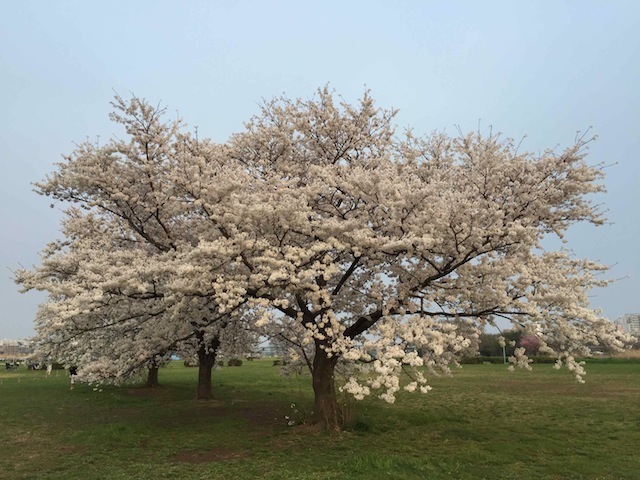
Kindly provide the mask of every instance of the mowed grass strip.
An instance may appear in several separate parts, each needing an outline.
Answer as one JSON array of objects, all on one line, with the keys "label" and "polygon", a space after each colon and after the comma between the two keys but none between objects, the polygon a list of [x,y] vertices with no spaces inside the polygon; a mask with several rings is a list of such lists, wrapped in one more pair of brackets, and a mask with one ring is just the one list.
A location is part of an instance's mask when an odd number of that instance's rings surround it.
[{"label": "mowed grass strip", "polygon": [[350,419],[343,432],[325,432],[303,422],[309,418],[312,401],[309,378],[304,376],[288,379],[281,376],[268,358],[214,371],[214,401],[195,401],[196,370],[176,362],[160,370],[161,387],[154,389],[133,385],[123,387],[78,385],[70,391],[66,372],[54,372],[50,378],[42,371],[1,372],[0,385],[1,479],[371,479],[640,479],[640,364],[588,364],[587,384],[577,385],[566,370],[554,371],[550,365],[535,365],[533,372],[508,372],[502,365],[467,365],[452,376],[432,379],[433,391],[427,395],[402,393],[393,406],[374,398],[360,402],[345,400]]}]

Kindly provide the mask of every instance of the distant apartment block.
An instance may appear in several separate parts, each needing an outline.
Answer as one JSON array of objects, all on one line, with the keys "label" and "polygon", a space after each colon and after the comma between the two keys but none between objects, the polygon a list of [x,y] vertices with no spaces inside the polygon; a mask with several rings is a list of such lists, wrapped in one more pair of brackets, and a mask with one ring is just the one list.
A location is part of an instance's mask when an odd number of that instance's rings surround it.
[{"label": "distant apartment block", "polygon": [[614,321],[614,323],[625,332],[635,336],[640,337],[640,314],[626,314]]}]

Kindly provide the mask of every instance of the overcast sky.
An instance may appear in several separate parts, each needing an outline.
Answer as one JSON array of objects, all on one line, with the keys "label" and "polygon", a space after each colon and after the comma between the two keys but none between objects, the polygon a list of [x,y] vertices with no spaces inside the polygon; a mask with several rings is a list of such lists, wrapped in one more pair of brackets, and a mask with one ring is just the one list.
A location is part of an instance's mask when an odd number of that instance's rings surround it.
[{"label": "overcast sky", "polygon": [[451,133],[490,127],[518,140],[526,135],[521,148],[533,151],[572,144],[577,131],[591,127],[598,140],[590,146],[589,162],[607,164],[606,193],[596,200],[605,204],[611,224],[604,227],[577,227],[570,231],[568,246],[579,256],[592,258],[612,266],[609,277],[623,279],[604,290],[593,292],[592,305],[612,320],[625,313],[640,312],[640,133],[640,2],[634,1],[358,1],[184,1],[3,1],[0,19],[0,267],[0,339],[33,336],[33,319],[42,294],[19,294],[10,270],[39,263],[38,251],[57,236],[61,205],[49,208],[50,201],[33,193],[31,183],[42,179],[78,142],[99,137],[107,139],[117,131],[107,119],[114,90],[124,96],[133,93],[178,112],[190,126],[198,126],[200,136],[223,142],[256,112],[260,101],[285,93],[292,98],[313,96],[314,90],[328,83],[349,101],[355,101],[368,87],[380,107],[400,109],[397,123],[421,133],[444,129]]}]

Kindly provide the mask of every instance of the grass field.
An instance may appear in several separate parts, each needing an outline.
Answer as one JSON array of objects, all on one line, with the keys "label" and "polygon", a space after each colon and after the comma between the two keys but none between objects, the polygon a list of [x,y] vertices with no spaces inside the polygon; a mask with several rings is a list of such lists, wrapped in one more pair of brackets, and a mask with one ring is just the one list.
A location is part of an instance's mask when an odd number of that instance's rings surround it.
[{"label": "grass field", "polygon": [[324,432],[300,422],[307,418],[312,400],[308,378],[287,379],[280,376],[270,360],[264,359],[214,371],[214,401],[194,401],[197,370],[175,362],[159,372],[163,386],[153,390],[138,386],[94,388],[80,384],[70,391],[65,372],[54,372],[48,379],[43,371],[0,372],[0,479],[11,479],[463,479],[640,479],[640,364],[589,364],[586,385],[575,384],[567,370],[555,371],[548,365],[536,365],[533,372],[509,372],[501,365],[468,365],[449,378],[435,378],[433,391],[427,395],[402,393],[394,406],[373,398],[351,404],[352,419],[343,432]]}]

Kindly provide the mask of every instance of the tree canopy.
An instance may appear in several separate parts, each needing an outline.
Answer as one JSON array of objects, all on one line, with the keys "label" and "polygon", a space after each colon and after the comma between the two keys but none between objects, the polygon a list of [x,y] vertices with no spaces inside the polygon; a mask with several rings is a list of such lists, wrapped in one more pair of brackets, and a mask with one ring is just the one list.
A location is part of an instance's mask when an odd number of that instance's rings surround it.
[{"label": "tree canopy", "polygon": [[[311,370],[315,395],[314,419],[331,427],[341,423],[334,374],[338,361],[352,365],[351,375],[341,388],[359,398],[374,393],[392,404],[399,389],[429,392],[429,375],[447,371],[460,355],[476,345],[483,328],[501,319],[538,338],[540,352],[555,355],[582,379],[583,369],[574,358],[589,353],[589,346],[601,345],[620,350],[628,339],[589,307],[587,291],[607,283],[599,275],[606,267],[573,256],[570,250],[546,251],[541,242],[547,235],[561,236],[578,221],[600,225],[605,221],[591,195],[602,191],[602,169],[585,161],[588,139],[581,138],[563,151],[549,150],[536,154],[518,151],[512,140],[494,134],[396,133],[393,110],[378,109],[368,91],[353,105],[338,98],[326,86],[309,99],[278,98],[264,104],[243,130],[221,145],[188,133],[179,121],[163,122],[163,110],[135,97],[128,102],[116,96],[112,119],[124,125],[128,141],[114,140],[105,146],[83,143],[46,179],[37,185],[38,192],[84,208],[68,210],[65,244],[53,245],[35,271],[18,273],[23,286],[49,291],[51,298],[36,326],[44,343],[93,332],[72,348],[83,352],[87,370],[97,351],[124,363],[165,353],[193,337],[204,352],[216,352],[220,345],[241,350],[249,333],[275,336],[291,345],[291,353],[305,361]],[[131,340],[131,354],[118,353],[118,341],[91,340],[103,335]],[[529,366],[523,349],[516,349],[512,364]]]}]

